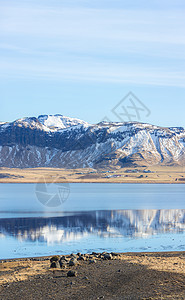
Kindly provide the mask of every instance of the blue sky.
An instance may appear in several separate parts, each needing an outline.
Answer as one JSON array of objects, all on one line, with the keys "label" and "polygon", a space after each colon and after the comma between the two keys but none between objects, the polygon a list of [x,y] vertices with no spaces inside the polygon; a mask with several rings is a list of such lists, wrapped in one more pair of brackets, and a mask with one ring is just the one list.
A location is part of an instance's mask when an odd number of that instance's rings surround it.
[{"label": "blue sky", "polygon": [[118,121],[112,111],[113,107],[131,90],[152,113],[147,117],[143,114],[140,121],[166,126],[185,126],[185,2],[177,0],[149,1],[96,0],[92,1],[85,0],[19,1],[0,1],[0,94],[1,98],[0,121],[10,121],[25,116],[37,116],[41,114],[61,114],[86,120],[90,123],[100,122],[106,115],[111,121]]}]

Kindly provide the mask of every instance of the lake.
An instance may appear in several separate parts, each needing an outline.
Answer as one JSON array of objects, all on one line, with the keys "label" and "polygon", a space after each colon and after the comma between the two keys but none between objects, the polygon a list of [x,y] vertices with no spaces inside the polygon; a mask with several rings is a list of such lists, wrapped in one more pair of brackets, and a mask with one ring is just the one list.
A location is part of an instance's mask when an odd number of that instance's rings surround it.
[{"label": "lake", "polygon": [[66,254],[74,252],[111,251],[117,252],[160,251],[176,251],[185,250],[185,185],[171,184],[135,184],[87,183],[67,183],[63,184],[0,184],[0,259],[60,254]]}]

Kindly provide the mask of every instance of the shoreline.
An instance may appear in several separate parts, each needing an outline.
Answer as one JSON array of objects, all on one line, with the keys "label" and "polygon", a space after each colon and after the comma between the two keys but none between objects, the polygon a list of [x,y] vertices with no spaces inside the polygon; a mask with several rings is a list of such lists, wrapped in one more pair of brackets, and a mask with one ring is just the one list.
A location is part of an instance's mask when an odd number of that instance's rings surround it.
[{"label": "shoreline", "polygon": [[88,168],[82,169],[71,169],[49,168],[30,168],[26,169],[12,168],[0,168],[0,183],[35,183],[33,184],[40,183],[103,183],[142,184],[185,184],[185,171],[182,167],[176,166],[152,166],[150,167],[138,167],[126,168],[107,170],[102,169],[100,170],[96,170]]},{"label": "shoreline", "polygon": [[56,268],[50,268],[51,264],[51,257],[55,261],[56,257],[49,256],[2,260],[0,262],[0,299],[7,299],[79,299],[152,299],[184,299],[185,291],[185,251],[175,251],[171,252],[148,252],[108,253],[104,252],[102,253],[80,254],[61,255],[57,257],[61,262],[56,261]]},{"label": "shoreline", "polygon": [[[115,252],[118,257],[119,255],[132,256],[140,256],[147,255],[154,256],[159,255],[163,256],[168,255],[177,256],[180,254],[184,255],[185,258],[185,251],[179,250],[175,250],[177,251],[155,251],[139,252],[141,251],[135,252]],[[73,254],[73,253],[71,254],[60,254],[62,255],[55,254],[51,255],[35,256],[26,257],[8,258],[0,258],[0,263],[4,262],[23,261],[31,260],[35,261],[39,260],[41,261],[48,260],[54,256],[64,256],[68,257]],[[85,253],[82,255],[93,255],[90,253]],[[102,252],[103,253],[115,253],[113,252]],[[100,254],[101,252],[100,252],[96,252]],[[94,253],[96,253],[95,251]],[[76,253],[75,255],[77,255]]]},{"label": "shoreline", "polygon": [[54,181],[48,180],[44,181],[38,180],[33,181],[29,181],[23,180],[25,181],[11,180],[1,180],[0,178],[0,183],[7,184],[11,183],[18,184],[40,184],[47,183],[45,184],[52,183],[58,184],[63,183],[68,183],[66,184],[76,183],[93,183],[91,184],[97,183],[97,184],[101,183],[120,184],[172,184],[181,185],[185,184],[185,181],[172,181],[174,182],[166,181],[153,181],[155,180],[148,181],[150,180],[144,181],[131,180],[129,181],[118,181],[114,180],[106,181],[98,180],[94,181],[80,180],[75,180],[67,181],[69,180]]}]

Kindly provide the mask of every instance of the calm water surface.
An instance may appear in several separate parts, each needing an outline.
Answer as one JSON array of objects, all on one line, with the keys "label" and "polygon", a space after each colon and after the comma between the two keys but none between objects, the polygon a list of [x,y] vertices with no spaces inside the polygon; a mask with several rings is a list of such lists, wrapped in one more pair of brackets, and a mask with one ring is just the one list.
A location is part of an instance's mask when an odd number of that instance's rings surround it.
[{"label": "calm water surface", "polygon": [[40,184],[0,184],[0,258],[10,258],[36,256],[76,252],[109,251],[125,252],[130,251],[172,251],[185,250],[185,185],[151,184],[87,184],[74,183],[61,185],[52,184],[48,185]]}]

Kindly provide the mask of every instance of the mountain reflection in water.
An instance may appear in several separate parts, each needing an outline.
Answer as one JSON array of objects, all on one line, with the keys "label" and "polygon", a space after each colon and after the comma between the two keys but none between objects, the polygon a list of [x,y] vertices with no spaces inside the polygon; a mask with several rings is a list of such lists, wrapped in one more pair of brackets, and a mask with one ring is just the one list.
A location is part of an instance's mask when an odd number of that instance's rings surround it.
[{"label": "mountain reflection in water", "polygon": [[0,219],[0,238],[10,236],[22,241],[30,241],[51,244],[60,243],[60,244],[71,241],[86,238],[92,236],[102,238],[120,238],[124,237],[138,239],[150,237],[153,235],[174,233],[173,234],[183,233],[185,230],[185,210],[175,209],[170,210],[123,210],[101,211],[66,213],[61,217],[33,218],[8,218]]}]

